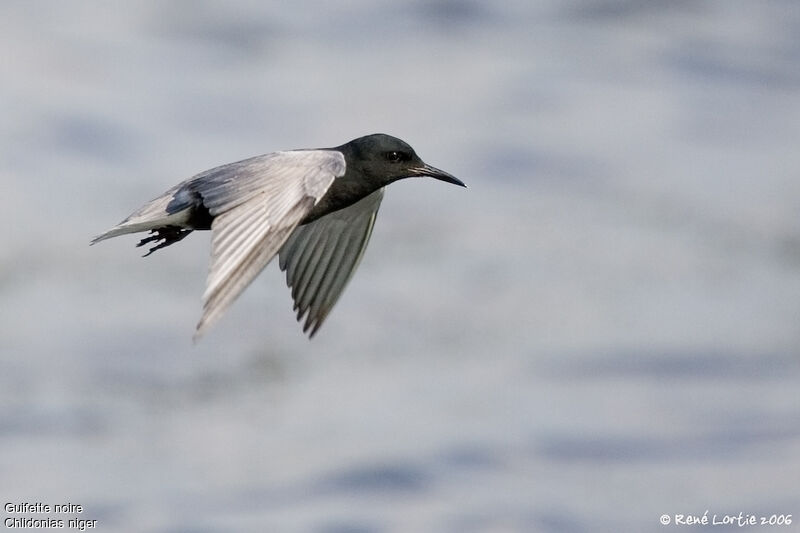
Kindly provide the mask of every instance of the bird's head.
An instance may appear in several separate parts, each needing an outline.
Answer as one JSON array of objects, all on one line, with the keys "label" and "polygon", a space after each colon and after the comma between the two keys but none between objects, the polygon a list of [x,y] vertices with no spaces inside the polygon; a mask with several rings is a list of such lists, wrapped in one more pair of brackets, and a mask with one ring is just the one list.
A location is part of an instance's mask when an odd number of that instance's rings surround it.
[{"label": "bird's head", "polygon": [[349,150],[353,160],[357,161],[361,172],[384,186],[400,179],[415,177],[429,177],[464,187],[467,187],[462,181],[448,173],[423,162],[411,146],[402,140],[385,134],[372,134],[351,141],[341,148]]}]

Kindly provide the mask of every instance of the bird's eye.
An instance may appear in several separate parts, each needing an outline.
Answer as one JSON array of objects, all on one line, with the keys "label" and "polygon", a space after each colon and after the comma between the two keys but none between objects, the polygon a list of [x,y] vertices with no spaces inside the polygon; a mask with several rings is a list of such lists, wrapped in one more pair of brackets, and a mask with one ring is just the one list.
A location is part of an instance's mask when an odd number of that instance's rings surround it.
[{"label": "bird's eye", "polygon": [[401,151],[389,151],[384,154],[386,159],[390,162],[395,162],[406,161],[410,159],[409,154]]}]

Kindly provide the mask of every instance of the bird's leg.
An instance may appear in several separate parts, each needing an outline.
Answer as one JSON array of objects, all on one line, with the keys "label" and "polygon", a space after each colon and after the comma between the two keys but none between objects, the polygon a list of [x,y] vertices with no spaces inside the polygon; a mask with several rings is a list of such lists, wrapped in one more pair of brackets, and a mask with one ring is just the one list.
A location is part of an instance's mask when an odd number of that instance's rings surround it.
[{"label": "bird's leg", "polygon": [[142,257],[147,257],[155,251],[175,243],[186,237],[193,230],[174,226],[166,226],[164,227],[155,229],[150,231],[150,236],[141,240],[136,246],[140,247],[150,242],[156,242],[162,240],[164,241],[157,244],[157,245],[149,249],[148,253]]}]

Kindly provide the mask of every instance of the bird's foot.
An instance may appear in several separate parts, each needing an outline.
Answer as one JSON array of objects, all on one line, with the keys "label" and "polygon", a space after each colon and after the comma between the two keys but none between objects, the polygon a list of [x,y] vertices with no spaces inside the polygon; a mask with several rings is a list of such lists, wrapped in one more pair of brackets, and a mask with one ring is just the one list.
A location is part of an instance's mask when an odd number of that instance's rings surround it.
[{"label": "bird's foot", "polygon": [[150,231],[150,236],[141,240],[136,246],[139,247],[151,242],[164,241],[149,249],[148,253],[143,256],[145,258],[157,250],[178,242],[187,236],[193,230],[183,228],[176,226],[167,226]]}]

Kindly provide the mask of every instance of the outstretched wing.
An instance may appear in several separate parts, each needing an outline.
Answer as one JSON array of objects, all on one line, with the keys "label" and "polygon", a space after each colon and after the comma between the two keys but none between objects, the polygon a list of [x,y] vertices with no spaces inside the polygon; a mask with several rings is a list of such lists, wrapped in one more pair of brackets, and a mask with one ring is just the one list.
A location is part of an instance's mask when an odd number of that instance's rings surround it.
[{"label": "outstretched wing", "polygon": [[287,283],[292,289],[292,295],[299,322],[307,314],[303,330],[309,331],[312,337],[320,327],[339,297],[358,265],[368,243],[383,195],[382,188],[346,208],[336,211],[295,229],[280,251],[280,268],[286,271]]},{"label": "outstretched wing", "polygon": [[203,314],[197,326],[195,339],[214,323],[271,260],[297,225],[327,191],[334,179],[345,174],[344,156],[339,151],[317,150],[300,150],[273,153],[218,167],[198,175],[186,184],[187,189],[200,195],[204,205],[214,218],[212,225],[212,249],[206,288],[203,298]]}]

